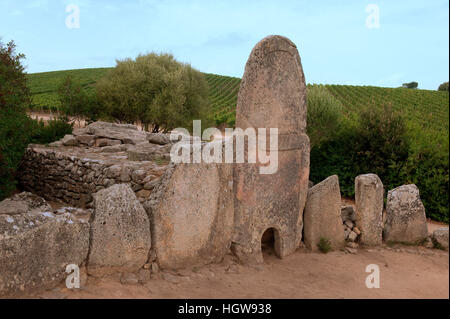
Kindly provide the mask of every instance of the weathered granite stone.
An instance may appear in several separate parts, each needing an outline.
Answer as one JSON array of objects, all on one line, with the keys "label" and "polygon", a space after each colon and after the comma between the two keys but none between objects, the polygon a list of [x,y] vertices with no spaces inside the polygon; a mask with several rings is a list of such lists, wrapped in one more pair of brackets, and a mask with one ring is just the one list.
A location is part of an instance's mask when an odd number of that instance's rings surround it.
[{"label": "weathered granite stone", "polygon": [[358,234],[356,232],[352,231],[351,231],[348,236],[348,240],[351,242],[354,242],[358,236]]},{"label": "weathered granite stone", "polygon": [[388,192],[386,210],[386,219],[384,227],[383,235],[385,242],[398,242],[417,243],[427,238],[428,232],[426,220],[425,209],[420,199],[419,190],[416,185],[412,184],[398,187]]},{"label": "weathered granite stone", "polygon": [[75,136],[76,140],[81,144],[88,145],[93,145],[93,144],[95,137],[95,136],[85,134],[87,135],[79,135]]},{"label": "weathered granite stone", "polygon": [[132,146],[130,146],[127,150],[128,159],[132,161],[162,161],[168,163],[170,159],[169,152],[170,154],[170,145],[164,146],[157,145],[146,142],[147,143],[142,143]]},{"label": "weathered granite stone", "polygon": [[317,251],[320,240],[322,238],[328,239],[332,249],[339,249],[345,246],[344,228],[341,217],[341,199],[338,176],[333,175],[309,189],[304,214],[304,238],[305,246],[313,251]]},{"label": "weathered granite stone", "polygon": [[356,222],[357,217],[353,206],[351,205],[347,205],[345,206],[341,206],[341,217],[343,222],[349,221],[354,222]]},{"label": "weathered granite stone", "polygon": [[97,147],[115,146],[122,144],[123,143],[119,140],[110,139],[106,138],[98,138],[97,140],[96,138],[95,145]]},{"label": "weathered granite stone", "polygon": [[449,249],[449,228],[447,227],[442,227],[440,228],[435,230],[432,235],[433,244],[438,247],[447,250]]},{"label": "weathered granite stone", "polygon": [[117,272],[136,272],[146,263],[151,245],[150,226],[149,220],[145,211],[137,199],[134,193],[128,185],[124,184],[116,184],[108,188],[100,191],[94,195],[94,200],[93,204],[94,210],[91,222],[91,244],[87,267],[88,273],[94,276],[102,276]]},{"label": "weathered granite stone", "polygon": [[369,246],[382,245],[383,217],[383,204],[384,191],[382,182],[376,174],[364,174],[356,177],[355,182],[356,217],[357,216],[356,224],[361,232],[360,239],[361,244]]},{"label": "weathered granite stone", "polygon": [[106,146],[101,148],[101,152],[106,153],[113,153],[122,152],[127,150],[127,146],[122,144],[118,144],[120,145],[108,146]]},{"label": "weathered granite stone", "polygon": [[75,128],[74,130],[73,128],[72,135],[76,136],[85,135],[89,135],[89,130],[86,128]]},{"label": "weathered granite stone", "polygon": [[[29,207],[28,211],[13,215],[4,214],[0,215],[0,296],[14,296],[21,293],[41,290],[50,288],[58,284],[66,275],[66,266],[70,264],[81,265],[86,259],[89,246],[89,224],[87,219],[70,213],[65,210],[55,214],[44,200],[40,199],[41,205],[35,206],[36,198],[23,193],[13,197],[13,202],[25,201],[23,207]],[[11,200],[6,201],[11,205]]]},{"label": "weathered granite stone", "polygon": [[8,215],[12,215],[28,213],[43,212],[48,211],[52,211],[52,209],[44,199],[38,196],[28,192],[22,192],[4,200],[0,204],[0,215],[4,214]]},{"label": "weathered granite stone", "polygon": [[204,264],[219,260],[230,250],[233,224],[232,170],[230,164],[171,164],[169,168],[161,178],[161,182],[153,191],[149,199],[144,205],[151,218],[152,232],[152,246],[154,247],[159,265],[164,269],[176,269]]},{"label": "weathered granite stone", "polygon": [[71,135],[65,135],[61,141],[64,146],[76,146],[80,143],[79,142],[75,136]]},{"label": "weathered granite stone", "polygon": [[63,146],[63,143],[60,141],[57,141],[47,144],[51,147],[59,147]]},{"label": "weathered granite stone", "polygon": [[147,133],[142,131],[137,130],[136,126],[128,124],[119,124],[104,122],[95,122],[88,125],[87,128],[90,134],[94,135],[100,138],[105,138],[119,140],[124,144],[136,144],[141,142],[145,142],[147,138]]},{"label": "weathered granite stone", "polygon": [[147,137],[147,139],[150,143],[162,145],[168,144],[171,142],[170,139],[170,134],[156,133],[149,133]]},{"label": "weathered granite stone", "polygon": [[[245,130],[249,128],[278,128],[278,150],[271,149],[272,152],[278,151],[278,170],[273,174],[260,174],[261,163],[252,164],[248,162],[248,151],[245,155],[245,163],[234,164],[235,220],[235,228],[233,242],[233,250],[243,263],[262,263],[261,238],[266,229],[275,229],[275,252],[279,257],[283,257],[295,251],[300,244],[303,226],[302,215],[307,195],[309,176],[309,139],[306,133],[306,89],[305,80],[297,47],[289,39],[279,36],[269,36],[260,41],[252,51],[246,65],[238,96],[236,118],[236,127]],[[268,149],[263,144],[262,149]]]}]

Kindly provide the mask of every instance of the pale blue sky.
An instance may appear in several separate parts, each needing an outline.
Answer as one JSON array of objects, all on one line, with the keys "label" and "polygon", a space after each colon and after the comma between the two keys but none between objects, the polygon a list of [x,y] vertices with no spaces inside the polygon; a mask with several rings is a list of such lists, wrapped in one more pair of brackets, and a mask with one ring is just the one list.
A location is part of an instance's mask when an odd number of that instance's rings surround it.
[{"label": "pale blue sky", "polygon": [[[379,1],[375,0],[315,1],[248,1],[244,0],[210,1],[131,0],[127,1],[107,0],[0,0],[0,36],[4,43],[14,38],[20,52],[25,52],[27,69],[29,73],[68,69],[115,66],[115,59],[130,57],[151,51],[172,53],[178,60],[191,63],[194,67],[204,72],[241,77],[249,54],[253,46],[263,37],[270,34],[279,34],[289,37],[298,47],[301,56],[307,83],[368,85],[396,87],[405,82],[418,81],[420,88],[436,90],[441,82],[449,80],[449,0]],[[77,4],[80,9],[80,29],[68,29],[65,22],[68,15],[65,8],[69,4]],[[369,15],[366,11],[367,4],[376,4],[379,9],[379,28],[367,28],[366,20]]]}]

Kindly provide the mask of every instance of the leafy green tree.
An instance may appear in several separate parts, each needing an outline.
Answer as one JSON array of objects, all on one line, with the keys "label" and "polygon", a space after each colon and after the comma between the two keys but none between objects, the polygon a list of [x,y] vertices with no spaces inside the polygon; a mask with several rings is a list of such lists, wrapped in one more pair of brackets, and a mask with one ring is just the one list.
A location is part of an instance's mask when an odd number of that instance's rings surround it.
[{"label": "leafy green tree", "polygon": [[0,41],[0,110],[10,109],[25,111],[23,110],[31,104],[31,95],[28,87],[23,65],[21,64],[21,60],[25,58],[24,54],[16,53],[16,46],[13,40],[5,45]]},{"label": "leafy green tree", "polygon": [[439,86],[438,91],[449,91],[449,82],[445,82],[443,83]]},{"label": "leafy green tree", "polygon": [[27,86],[25,73],[21,61],[26,56],[16,53],[16,47],[13,41],[5,45],[0,41],[0,200],[11,192],[15,188],[14,175],[14,171],[22,155],[24,149],[29,142],[28,136],[34,129],[32,120],[28,118],[25,111],[30,102],[30,92]]},{"label": "leafy green tree", "polygon": [[67,76],[63,81],[58,88],[58,94],[61,105],[60,109],[65,116],[70,116],[79,122],[80,122],[89,109],[89,103],[87,95],[80,84],[73,80],[71,76]]},{"label": "leafy green tree", "polygon": [[26,83],[26,77],[21,61],[25,55],[16,53],[14,43],[12,41],[5,46],[0,42],[0,200],[9,195],[16,188],[15,172],[22,157],[25,149],[29,143],[37,142],[46,143],[60,138],[65,134],[71,131],[71,127],[65,122],[58,120],[52,121],[46,125],[30,118],[26,113],[26,109],[30,106],[30,92]]},{"label": "leafy green tree", "polygon": [[135,60],[129,59],[118,61],[116,67],[106,76],[98,82],[96,86],[97,98],[106,116],[118,121],[128,123],[141,122],[147,131],[151,126],[152,131],[167,131],[177,127],[192,128],[192,119],[202,119],[204,124],[209,124],[211,120],[207,114],[209,106],[207,96],[207,84],[202,73],[194,69],[190,65],[178,62],[169,54],[161,54],[151,53],[146,55],[139,55]]},{"label": "leafy green tree", "polygon": [[411,89],[415,89],[418,88],[418,83],[416,82],[411,82],[407,83],[403,83],[402,87]]}]

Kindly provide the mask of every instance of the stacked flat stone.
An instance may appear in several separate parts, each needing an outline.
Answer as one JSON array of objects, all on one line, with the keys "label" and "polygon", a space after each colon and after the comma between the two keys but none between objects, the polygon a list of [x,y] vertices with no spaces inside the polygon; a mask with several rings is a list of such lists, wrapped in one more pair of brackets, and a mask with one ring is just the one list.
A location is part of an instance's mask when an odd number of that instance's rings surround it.
[{"label": "stacked flat stone", "polygon": [[[159,138],[158,144],[152,144],[147,139],[156,140],[155,134],[138,131],[135,126],[100,122],[96,122],[83,129],[75,129],[72,135],[67,135],[61,140],[53,143],[48,146],[40,145],[30,145],[27,149],[20,167],[18,179],[20,184],[24,190],[31,191],[42,196],[48,200],[66,203],[81,207],[89,207],[93,199],[92,195],[98,191],[119,183],[128,183],[142,203],[149,196],[152,190],[159,182],[159,178],[164,172],[170,160],[170,144],[167,134],[156,134]],[[167,143],[162,145],[162,141]]]},{"label": "stacked flat stone", "polygon": [[344,236],[346,241],[351,242],[357,242],[361,233],[359,229],[356,225],[356,219],[357,221],[356,213],[353,206],[351,205],[345,205],[341,207],[341,217],[344,228]]}]

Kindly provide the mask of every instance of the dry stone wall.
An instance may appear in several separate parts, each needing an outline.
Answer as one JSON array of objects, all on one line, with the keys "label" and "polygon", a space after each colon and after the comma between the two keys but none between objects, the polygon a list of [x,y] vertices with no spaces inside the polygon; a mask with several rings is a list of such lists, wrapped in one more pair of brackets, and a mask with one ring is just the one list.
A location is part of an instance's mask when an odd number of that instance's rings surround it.
[{"label": "dry stone wall", "polygon": [[[85,129],[75,130],[73,134],[81,134],[66,136],[60,141],[53,143],[49,146],[39,145],[30,145],[26,151],[19,170],[19,183],[24,190],[31,191],[42,196],[48,200],[67,203],[71,205],[90,208],[94,193],[115,184],[127,183],[142,201],[149,197],[152,189],[158,184],[159,178],[164,172],[169,162],[169,148],[143,140],[146,133],[130,129],[128,124],[124,128],[119,125],[110,126],[93,123]],[[98,135],[89,135],[90,130]],[[126,135],[133,131],[132,137]],[[101,131],[100,127],[105,127],[105,131]],[[127,144],[122,144],[124,140]]]}]

